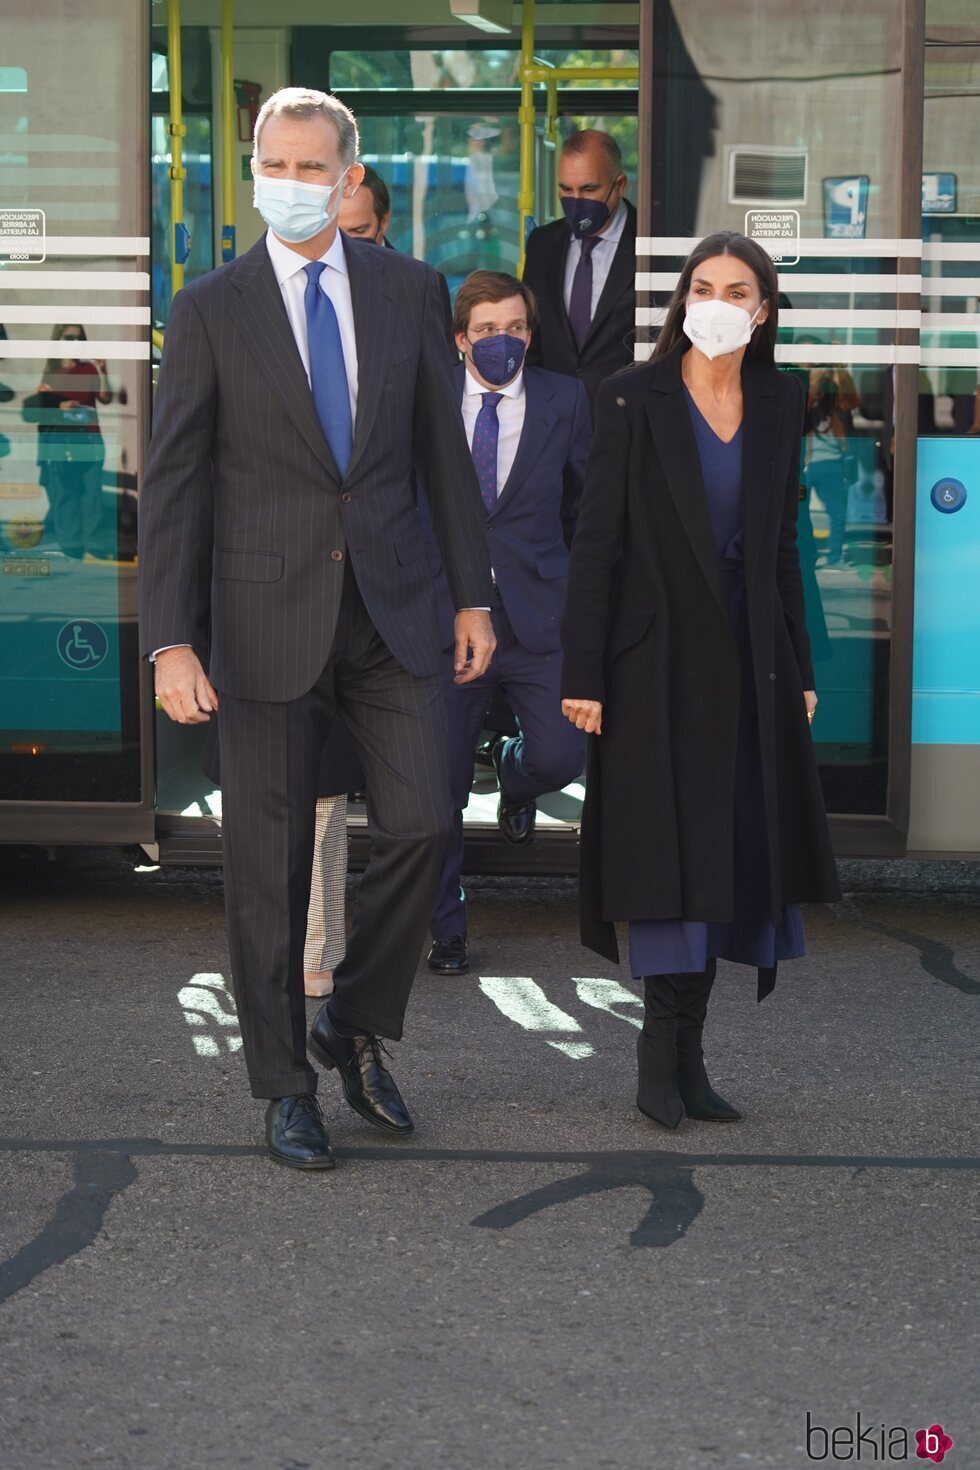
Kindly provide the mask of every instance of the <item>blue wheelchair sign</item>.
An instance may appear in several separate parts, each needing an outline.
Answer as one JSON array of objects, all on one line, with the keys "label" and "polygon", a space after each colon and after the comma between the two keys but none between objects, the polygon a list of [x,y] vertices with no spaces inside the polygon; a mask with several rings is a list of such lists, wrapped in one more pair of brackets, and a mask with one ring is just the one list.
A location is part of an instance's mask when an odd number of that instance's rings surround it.
[{"label": "blue wheelchair sign", "polygon": [[93,670],[103,663],[108,653],[108,640],[105,632],[99,624],[88,620],[74,620],[62,626],[57,636],[57,650],[60,658],[69,668],[79,671]]}]

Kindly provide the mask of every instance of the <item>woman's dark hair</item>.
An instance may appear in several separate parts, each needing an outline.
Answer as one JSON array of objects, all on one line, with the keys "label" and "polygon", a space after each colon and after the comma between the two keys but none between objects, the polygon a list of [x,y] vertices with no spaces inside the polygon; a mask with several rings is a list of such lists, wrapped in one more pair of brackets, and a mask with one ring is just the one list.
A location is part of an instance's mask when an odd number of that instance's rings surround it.
[{"label": "woman's dark hair", "polygon": [[705,237],[694,249],[685,262],[654,349],[653,357],[663,356],[679,344],[687,341],[683,328],[687,299],[695,271],[706,260],[717,256],[734,255],[750,268],[758,281],[763,302],[769,304],[766,320],[755,327],[746,351],[746,361],[773,364],[778,324],[778,275],[768,252],[755,241],[737,232],[722,230]]},{"label": "woman's dark hair", "polygon": [[[70,328],[80,334],[81,340],[87,341],[87,334],[83,325],[76,323],[66,323],[55,326],[52,335],[52,340],[56,342],[61,340],[64,332]],[[50,381],[51,376],[59,371],[62,359],[58,357],[52,357],[45,362],[44,375],[45,380]]]}]

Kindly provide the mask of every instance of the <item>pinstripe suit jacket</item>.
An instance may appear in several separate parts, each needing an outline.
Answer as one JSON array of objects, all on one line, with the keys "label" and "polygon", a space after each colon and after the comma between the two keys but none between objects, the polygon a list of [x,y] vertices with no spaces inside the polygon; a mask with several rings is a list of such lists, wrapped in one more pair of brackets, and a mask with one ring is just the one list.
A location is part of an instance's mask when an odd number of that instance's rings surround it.
[{"label": "pinstripe suit jacket", "polygon": [[411,257],[345,238],[358,356],[358,399],[352,456],[343,481],[326,442],[263,237],[246,255],[190,284],[174,298],[156,396],[153,433],[140,499],[139,565],[141,648],[144,655],[171,644],[192,644],[217,688],[240,698],[277,702],[295,699],[310,690],[327,662],[335,633],[345,561],[349,558],[369,615],[396,659],[414,676],[429,675],[441,668],[433,586],[412,485],[413,459],[425,475],[433,518],[456,607],[489,606],[490,575],[482,503],[453,388],[436,273]]}]

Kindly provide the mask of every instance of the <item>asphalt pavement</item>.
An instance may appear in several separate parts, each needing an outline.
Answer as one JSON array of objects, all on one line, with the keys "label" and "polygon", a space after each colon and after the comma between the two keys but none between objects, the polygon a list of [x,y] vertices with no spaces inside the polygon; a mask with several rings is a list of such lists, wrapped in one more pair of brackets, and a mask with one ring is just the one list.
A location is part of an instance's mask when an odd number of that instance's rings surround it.
[{"label": "asphalt pavement", "polygon": [[0,852],[3,1113],[0,1125],[0,1470],[333,1470],[719,1470],[843,1463],[933,1463],[916,1457],[915,1431],[942,1424],[951,1470],[980,1467],[978,1260],[980,1197],[980,889],[976,867],[937,865],[908,892],[911,869],[850,864],[843,904],[806,911],[808,958],[782,967],[775,994],[758,1006],[752,973],[721,965],[705,1041],[712,1081],[746,1116],[734,1126],[686,1121],[671,1134],[634,1109],[638,985],[579,946],[571,881],[479,880],[471,884],[471,975],[448,981],[420,969],[405,1033],[391,1064],[418,1124],[410,1141],[387,1139],[346,1109],[334,1073],[322,1076],[320,1094],[341,1164],[332,1174],[302,1175],[273,1166],[262,1149],[262,1106],[249,1098],[229,990],[220,873],[133,870],[121,856],[80,849],[59,854]]}]

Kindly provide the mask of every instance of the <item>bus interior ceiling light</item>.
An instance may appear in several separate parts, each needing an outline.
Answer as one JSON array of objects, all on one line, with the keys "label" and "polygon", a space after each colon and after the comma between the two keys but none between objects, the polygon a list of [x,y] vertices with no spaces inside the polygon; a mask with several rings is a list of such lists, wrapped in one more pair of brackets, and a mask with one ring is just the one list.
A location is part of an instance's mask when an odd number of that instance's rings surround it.
[{"label": "bus interior ceiling light", "polygon": [[511,0],[450,0],[451,10],[453,17],[486,32],[508,34],[512,31],[513,9]]}]

